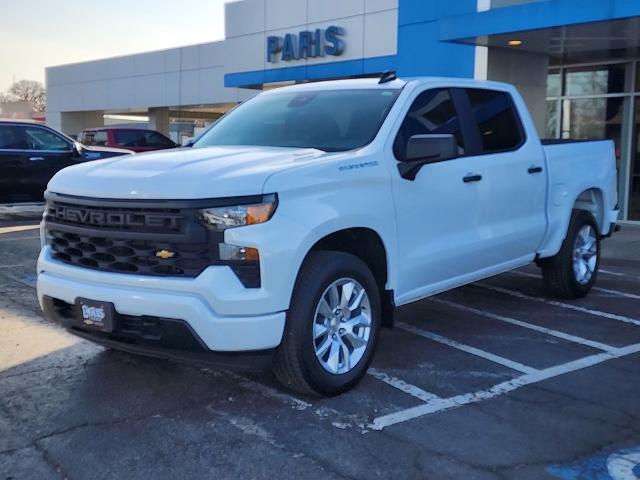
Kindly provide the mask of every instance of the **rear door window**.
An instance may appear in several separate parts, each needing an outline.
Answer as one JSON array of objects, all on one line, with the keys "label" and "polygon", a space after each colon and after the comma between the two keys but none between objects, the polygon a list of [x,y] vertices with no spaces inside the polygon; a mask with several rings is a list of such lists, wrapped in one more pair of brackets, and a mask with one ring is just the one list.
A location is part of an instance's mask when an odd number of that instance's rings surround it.
[{"label": "rear door window", "polygon": [[525,138],[523,128],[510,94],[504,92],[480,89],[466,89],[468,96],[473,117],[478,128],[482,145],[482,153],[496,153],[514,150],[520,147],[524,142]]},{"label": "rear door window", "polygon": [[152,131],[146,133],[145,140],[149,147],[170,148],[175,147],[175,144],[168,138],[161,134],[157,132]]},{"label": "rear door window", "polygon": [[9,150],[24,150],[28,148],[28,145],[25,139],[22,131],[18,126],[10,125],[0,125],[0,149]]},{"label": "rear door window", "polygon": [[145,131],[139,130],[115,130],[114,133],[115,140],[117,145],[125,147],[146,147],[147,145],[145,138]]},{"label": "rear door window", "polygon": [[81,139],[81,143],[88,146],[106,146],[108,141],[107,136],[107,131],[88,131],[82,133]]}]

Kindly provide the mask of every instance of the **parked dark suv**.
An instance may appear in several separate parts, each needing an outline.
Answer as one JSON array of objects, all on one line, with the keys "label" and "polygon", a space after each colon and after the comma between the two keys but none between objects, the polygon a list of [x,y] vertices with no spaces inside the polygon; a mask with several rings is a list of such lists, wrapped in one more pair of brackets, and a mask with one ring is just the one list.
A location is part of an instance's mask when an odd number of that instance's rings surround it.
[{"label": "parked dark suv", "polygon": [[79,141],[85,145],[124,148],[137,152],[143,152],[176,148],[180,146],[164,135],[154,130],[116,127],[103,127],[83,130],[79,137]]},{"label": "parked dark suv", "polygon": [[130,150],[106,148],[87,147],[46,126],[31,122],[11,120],[0,120],[0,203],[10,202],[41,201],[48,182],[59,170],[78,163],[134,153]]}]

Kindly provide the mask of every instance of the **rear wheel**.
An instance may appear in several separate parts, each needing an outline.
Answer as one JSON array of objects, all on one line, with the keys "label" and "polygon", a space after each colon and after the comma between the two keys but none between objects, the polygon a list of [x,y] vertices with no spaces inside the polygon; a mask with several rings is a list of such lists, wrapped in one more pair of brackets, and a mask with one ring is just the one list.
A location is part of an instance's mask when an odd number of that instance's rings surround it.
[{"label": "rear wheel", "polygon": [[567,235],[558,254],[541,262],[543,277],[550,293],[560,298],[571,299],[581,298],[588,294],[596,280],[600,259],[600,239],[598,226],[592,214],[583,210],[574,210],[572,216]]},{"label": "rear wheel", "polygon": [[332,396],[347,391],[360,381],[370,364],[377,343],[380,321],[380,295],[375,279],[367,265],[355,256],[339,252],[320,251],[311,253],[301,269],[294,291],[283,340],[277,351],[274,366],[274,373],[283,385],[296,391],[310,395]]}]

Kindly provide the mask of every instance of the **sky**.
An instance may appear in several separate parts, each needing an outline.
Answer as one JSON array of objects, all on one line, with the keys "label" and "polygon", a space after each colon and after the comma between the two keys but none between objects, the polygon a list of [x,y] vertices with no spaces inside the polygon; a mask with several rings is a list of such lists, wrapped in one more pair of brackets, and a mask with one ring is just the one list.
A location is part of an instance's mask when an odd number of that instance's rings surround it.
[{"label": "sky", "polygon": [[44,81],[44,67],[194,44],[224,39],[224,0],[6,0],[0,0],[0,92],[4,92],[14,81],[23,79]]}]

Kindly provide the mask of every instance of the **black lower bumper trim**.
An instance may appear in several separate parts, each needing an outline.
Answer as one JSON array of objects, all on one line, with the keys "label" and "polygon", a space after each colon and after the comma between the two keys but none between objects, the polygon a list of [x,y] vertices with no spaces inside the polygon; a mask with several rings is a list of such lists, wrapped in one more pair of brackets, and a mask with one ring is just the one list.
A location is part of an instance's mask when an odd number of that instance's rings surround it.
[{"label": "black lower bumper trim", "polygon": [[[75,306],[50,297],[43,297],[43,310],[45,318],[66,328],[70,333],[103,346],[130,353],[195,365],[245,371],[264,372],[272,366],[275,349],[243,352],[223,352],[211,351],[184,320],[164,319],[153,317],[132,317],[117,314],[119,327],[112,334],[85,329],[75,318]],[[140,329],[135,328],[136,321],[144,326]]]},{"label": "black lower bumper trim", "polygon": [[75,335],[106,347],[111,348],[133,354],[157,358],[206,367],[215,367],[243,371],[262,372],[270,369],[273,361],[274,350],[247,352],[219,352],[209,351],[200,353],[181,350],[173,350],[126,343],[97,335],[75,328],[70,328],[66,330]]}]

